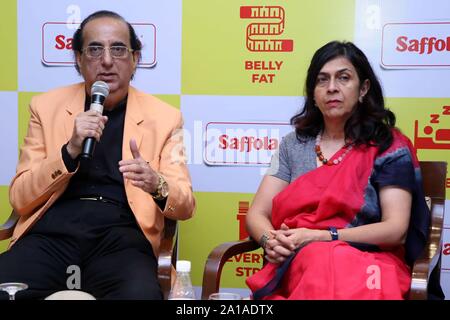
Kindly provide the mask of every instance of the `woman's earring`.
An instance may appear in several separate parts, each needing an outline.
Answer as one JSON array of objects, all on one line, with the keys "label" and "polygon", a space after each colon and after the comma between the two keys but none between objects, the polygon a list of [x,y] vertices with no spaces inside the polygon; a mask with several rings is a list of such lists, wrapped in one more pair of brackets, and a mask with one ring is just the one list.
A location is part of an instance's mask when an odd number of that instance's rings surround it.
[{"label": "woman's earring", "polygon": [[358,100],[359,100],[360,103],[363,103],[363,100],[364,96],[360,96]]}]

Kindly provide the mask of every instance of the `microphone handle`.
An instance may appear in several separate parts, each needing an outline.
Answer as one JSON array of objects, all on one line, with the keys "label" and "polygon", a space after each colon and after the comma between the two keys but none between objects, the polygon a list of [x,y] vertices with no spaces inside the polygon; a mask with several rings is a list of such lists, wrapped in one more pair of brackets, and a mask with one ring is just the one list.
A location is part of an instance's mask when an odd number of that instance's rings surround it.
[{"label": "microphone handle", "polygon": [[91,137],[89,137],[85,139],[83,143],[83,147],[82,151],[80,155],[80,158],[90,160],[92,159],[95,148],[96,142],[95,138]]},{"label": "microphone handle", "polygon": [[[95,148],[96,142],[95,138],[91,137],[89,137],[84,140],[83,144],[83,148],[81,153],[80,156],[81,159],[85,159],[90,160],[92,159]],[[90,110],[94,110],[100,113],[101,115],[103,112],[103,105],[105,98],[106,97],[100,94],[93,94],[91,100]]]}]

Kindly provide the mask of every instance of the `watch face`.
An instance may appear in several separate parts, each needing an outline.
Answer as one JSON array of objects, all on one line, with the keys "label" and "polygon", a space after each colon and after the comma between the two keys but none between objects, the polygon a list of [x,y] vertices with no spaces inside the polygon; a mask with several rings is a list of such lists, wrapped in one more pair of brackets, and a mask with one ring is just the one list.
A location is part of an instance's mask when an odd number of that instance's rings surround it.
[{"label": "watch face", "polygon": [[168,196],[169,190],[168,191],[168,186],[167,182],[163,181],[165,182],[162,184],[161,190],[161,194],[164,198]]}]

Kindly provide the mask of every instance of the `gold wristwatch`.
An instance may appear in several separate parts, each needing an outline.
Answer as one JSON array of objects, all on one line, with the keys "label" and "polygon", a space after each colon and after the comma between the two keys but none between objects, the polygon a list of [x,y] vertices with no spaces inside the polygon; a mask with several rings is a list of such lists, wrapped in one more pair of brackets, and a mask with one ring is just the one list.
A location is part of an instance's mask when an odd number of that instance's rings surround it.
[{"label": "gold wristwatch", "polygon": [[159,174],[158,175],[158,184],[156,189],[155,192],[151,193],[151,196],[156,200],[160,201],[165,199],[168,197],[169,191],[168,184],[163,177]]}]

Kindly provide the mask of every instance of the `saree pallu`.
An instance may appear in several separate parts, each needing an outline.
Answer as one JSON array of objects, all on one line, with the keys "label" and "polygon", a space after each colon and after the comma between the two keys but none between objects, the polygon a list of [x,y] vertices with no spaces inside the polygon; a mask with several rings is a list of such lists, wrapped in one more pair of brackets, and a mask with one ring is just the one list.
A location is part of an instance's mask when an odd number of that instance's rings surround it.
[{"label": "saree pallu", "polygon": [[[331,226],[342,229],[381,221],[381,211],[378,195],[379,189],[385,186],[396,186],[410,191],[413,196],[412,212],[405,246],[394,248],[387,251],[372,252],[360,250],[343,241],[313,242],[301,248],[288,264],[283,265],[283,274],[276,286],[262,296],[258,293],[280,275],[280,264],[267,263],[261,270],[246,280],[247,284],[257,298],[266,299],[403,299],[408,294],[411,278],[410,264],[418,257],[426,241],[429,219],[429,213],[423,197],[419,164],[410,140],[397,130],[393,130],[394,140],[389,149],[379,155],[377,147],[363,147],[353,148],[339,165],[322,166],[299,177],[273,199],[272,214],[272,225],[278,230],[283,222],[290,228],[327,229]],[[340,156],[346,150],[340,150],[329,161]]]}]

